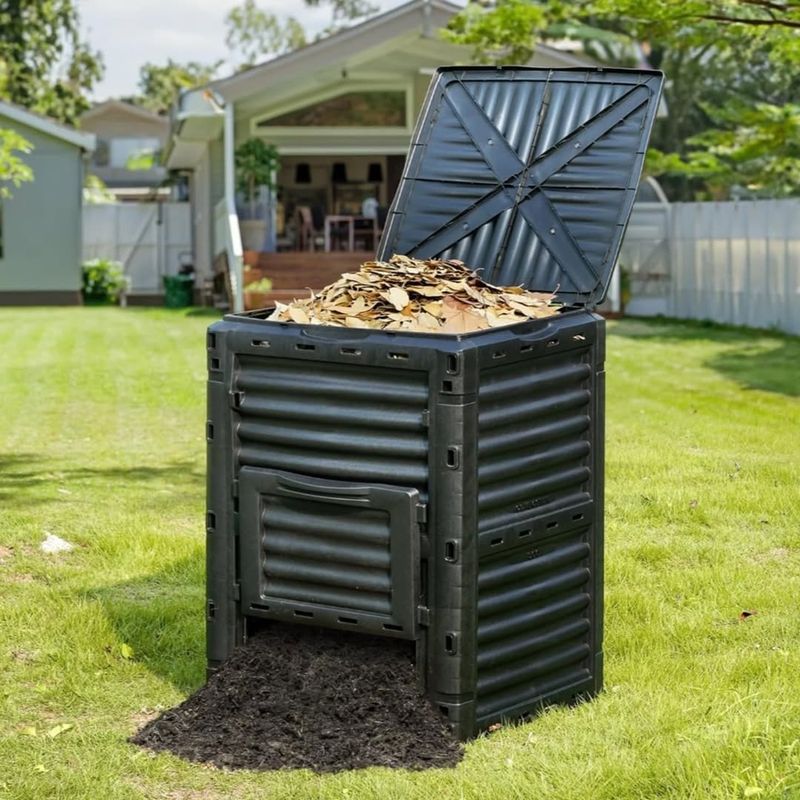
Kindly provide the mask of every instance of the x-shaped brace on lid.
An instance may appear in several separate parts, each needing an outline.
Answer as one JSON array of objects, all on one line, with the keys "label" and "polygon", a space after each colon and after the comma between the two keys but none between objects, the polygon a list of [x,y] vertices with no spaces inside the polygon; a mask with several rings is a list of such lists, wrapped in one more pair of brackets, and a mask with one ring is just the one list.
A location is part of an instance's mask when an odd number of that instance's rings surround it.
[{"label": "x-shaped brace on lid", "polygon": [[596,285],[600,277],[594,266],[589,263],[543,190],[543,184],[613,128],[647,103],[651,95],[650,87],[639,84],[558,142],[529,164],[524,163],[460,81],[454,81],[445,87],[444,96],[462,127],[483,157],[497,182],[485,195],[424,239],[414,249],[414,255],[423,258],[432,257],[447,250],[468,234],[516,205],[519,212],[557,262],[581,291],[589,291]]}]

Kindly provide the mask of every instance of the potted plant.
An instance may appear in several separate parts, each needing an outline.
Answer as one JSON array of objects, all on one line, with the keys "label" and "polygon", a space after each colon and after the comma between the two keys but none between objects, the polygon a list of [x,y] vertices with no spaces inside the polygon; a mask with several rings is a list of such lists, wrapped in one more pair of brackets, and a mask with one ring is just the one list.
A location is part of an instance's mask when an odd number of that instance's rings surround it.
[{"label": "potted plant", "polygon": [[247,198],[247,211],[249,216],[240,221],[243,248],[247,250],[263,251],[267,233],[267,221],[265,213],[258,217],[258,198],[262,187],[266,188],[271,196],[275,183],[275,176],[278,166],[278,153],[275,147],[258,138],[250,138],[239,146],[235,152],[238,188]]}]

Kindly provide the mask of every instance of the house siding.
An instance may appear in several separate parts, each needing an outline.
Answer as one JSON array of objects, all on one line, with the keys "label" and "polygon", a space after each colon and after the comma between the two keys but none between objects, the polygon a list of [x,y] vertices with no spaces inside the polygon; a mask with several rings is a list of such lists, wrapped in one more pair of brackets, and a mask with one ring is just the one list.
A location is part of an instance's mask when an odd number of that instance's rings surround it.
[{"label": "house siding", "polygon": [[[11,128],[27,139],[34,147],[33,152],[23,156],[23,160],[33,169],[34,180],[12,189],[12,197],[2,200],[3,250],[0,259],[0,293],[23,293],[42,292],[43,303],[49,298],[60,297],[62,302],[78,301],[81,284],[81,225],[83,168],[82,151],[77,147],[35,130],[23,124],[0,117],[0,127]],[[27,301],[35,301],[36,295],[26,295]]]}]

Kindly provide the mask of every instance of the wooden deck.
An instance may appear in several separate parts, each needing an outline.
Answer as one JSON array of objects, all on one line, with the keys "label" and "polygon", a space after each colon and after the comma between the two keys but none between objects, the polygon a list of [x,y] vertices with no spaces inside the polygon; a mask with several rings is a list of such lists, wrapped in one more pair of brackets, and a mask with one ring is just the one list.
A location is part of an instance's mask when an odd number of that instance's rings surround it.
[{"label": "wooden deck", "polygon": [[333,282],[344,272],[357,270],[361,263],[375,258],[375,253],[367,251],[339,252],[305,252],[265,253],[254,251],[244,251],[244,262],[246,268],[244,282],[245,286],[266,276],[272,281],[272,291],[264,293],[245,293],[245,305],[248,310],[272,305],[275,301],[286,302],[296,297],[307,297],[309,289],[316,291]]}]

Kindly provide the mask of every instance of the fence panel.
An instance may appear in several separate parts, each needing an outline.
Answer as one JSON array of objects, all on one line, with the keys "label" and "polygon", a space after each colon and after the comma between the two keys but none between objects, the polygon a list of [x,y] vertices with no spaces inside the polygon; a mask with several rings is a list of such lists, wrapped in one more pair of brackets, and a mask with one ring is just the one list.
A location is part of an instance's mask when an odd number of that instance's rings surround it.
[{"label": "fence panel", "polygon": [[667,314],[682,318],[709,319],[720,322],[762,328],[775,328],[800,335],[800,200],[766,200],[756,201],[716,203],[681,203],[672,205],[671,246],[671,279]]},{"label": "fence panel", "polygon": [[165,202],[161,203],[126,203],[85,205],[83,211],[83,259],[106,258],[120,261],[131,282],[131,292],[146,294],[162,292],[162,275],[176,274],[184,260],[191,261],[190,203]]}]

